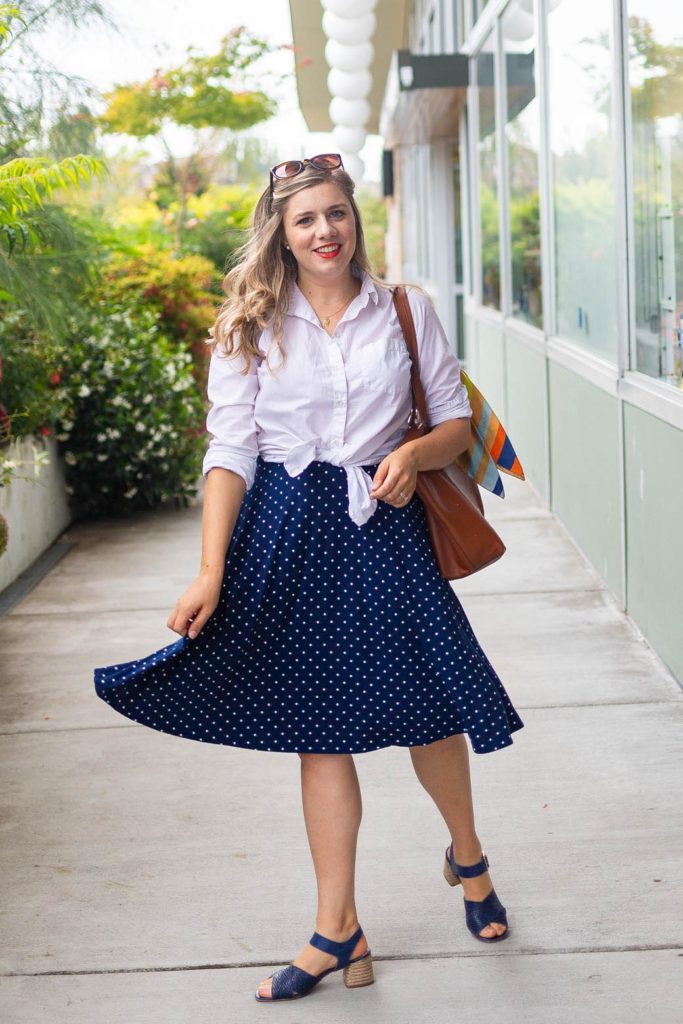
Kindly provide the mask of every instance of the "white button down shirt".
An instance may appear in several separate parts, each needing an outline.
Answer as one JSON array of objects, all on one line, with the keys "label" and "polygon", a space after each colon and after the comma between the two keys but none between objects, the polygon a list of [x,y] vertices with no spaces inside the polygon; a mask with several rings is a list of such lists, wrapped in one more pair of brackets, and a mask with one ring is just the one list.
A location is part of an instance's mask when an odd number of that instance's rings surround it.
[{"label": "white button down shirt", "polygon": [[[253,483],[257,458],[283,463],[290,476],[299,475],[314,459],[345,467],[348,487],[348,513],[359,527],[375,512],[378,500],[369,497],[373,479],[360,467],[380,462],[404,437],[411,408],[410,359],[389,287],[377,287],[367,273],[354,269],[363,284],[330,337],[321,325],[312,307],[296,284],[292,288],[282,342],[287,354],[283,363],[273,344],[269,369],[264,358],[245,375],[238,372],[244,364],[242,355],[225,356],[216,348],[211,356],[207,393],[211,404],[206,426],[212,437],[203,462],[204,477],[216,466],[232,470],[243,477],[248,490]],[[429,425],[472,415],[466,390],[460,380],[460,365],[447,340],[431,301],[421,291],[407,290],[416,328],[421,379],[424,387]],[[259,347],[265,355],[274,338],[268,328],[260,336]]]}]

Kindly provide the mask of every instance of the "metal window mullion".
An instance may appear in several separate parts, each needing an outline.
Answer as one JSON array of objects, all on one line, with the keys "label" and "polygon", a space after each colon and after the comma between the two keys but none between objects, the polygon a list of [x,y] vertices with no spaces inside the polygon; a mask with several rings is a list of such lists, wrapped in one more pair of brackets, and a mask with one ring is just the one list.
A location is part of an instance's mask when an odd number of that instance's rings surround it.
[{"label": "metal window mullion", "polygon": [[469,124],[471,117],[467,103],[460,113],[459,134],[460,198],[461,208],[462,258],[463,278],[466,296],[474,295],[474,288],[472,262],[472,199],[470,165],[471,157],[471,142],[469,134]]},{"label": "metal window mullion", "polygon": [[636,264],[634,218],[633,137],[630,91],[628,0],[614,0],[617,9],[615,34],[617,41],[617,60],[619,81],[621,116],[622,182],[625,198],[623,206],[623,220],[625,265],[623,278],[625,318],[623,326],[625,334],[620,371],[621,378],[627,369],[636,370],[636,291],[635,282]]},{"label": "metal window mullion", "polygon": [[547,350],[548,335],[554,335],[556,300],[554,278],[555,270],[552,175],[550,140],[549,58],[547,20],[548,13],[545,0],[536,0],[534,8],[536,47],[535,86],[539,101],[539,143],[538,164],[542,297],[542,320],[546,346],[544,365],[543,409],[545,430],[544,435],[544,464],[548,507],[553,508],[553,477],[551,441],[550,365]]},{"label": "metal window mullion", "polygon": [[536,0],[536,50],[538,58],[536,73],[536,86],[539,99],[540,134],[539,155],[539,193],[541,248],[541,270],[543,286],[543,326],[546,336],[556,336],[557,330],[555,275],[554,223],[550,118],[550,95],[549,53],[546,0]]},{"label": "metal window mullion", "polygon": [[[618,336],[617,359],[619,381],[623,380],[625,372],[631,368],[635,342],[635,275],[633,177],[631,112],[629,82],[629,50],[627,0],[613,0],[613,32],[614,36],[613,89],[612,109],[614,122],[615,156],[615,196],[624,196],[624,203],[617,203],[616,215],[617,267],[617,328]],[[619,391],[618,400],[619,475],[620,511],[620,555],[622,574],[622,606],[625,611],[628,604],[627,504],[626,497],[626,449],[623,399]]]},{"label": "metal window mullion", "polygon": [[470,113],[468,120],[470,143],[470,160],[469,169],[471,190],[470,199],[470,217],[472,241],[472,260],[471,264],[473,279],[473,286],[472,293],[478,306],[482,305],[481,233],[480,226],[479,165],[478,141],[479,137],[479,112],[476,56],[470,59],[470,84],[468,88],[468,109]]},{"label": "metal window mullion", "polygon": [[507,80],[502,33],[502,24],[499,18],[494,28],[494,94],[496,126],[495,130],[497,157],[498,195],[499,265],[501,287],[500,292],[500,310],[505,315],[511,315],[511,252],[509,236],[509,182],[507,152],[507,140],[505,130],[507,115]]}]

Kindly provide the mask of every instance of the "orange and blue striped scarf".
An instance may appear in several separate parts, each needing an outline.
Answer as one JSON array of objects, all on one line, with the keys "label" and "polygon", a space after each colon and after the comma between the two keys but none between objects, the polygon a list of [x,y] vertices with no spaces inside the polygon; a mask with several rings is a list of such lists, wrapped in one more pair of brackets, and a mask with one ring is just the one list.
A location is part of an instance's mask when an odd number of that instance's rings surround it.
[{"label": "orange and blue striped scarf", "polygon": [[456,459],[459,466],[481,486],[501,497],[506,496],[499,470],[521,479],[525,479],[523,469],[507,434],[495,413],[482,394],[462,369],[460,377],[466,388],[472,411],[472,435],[469,448]]}]

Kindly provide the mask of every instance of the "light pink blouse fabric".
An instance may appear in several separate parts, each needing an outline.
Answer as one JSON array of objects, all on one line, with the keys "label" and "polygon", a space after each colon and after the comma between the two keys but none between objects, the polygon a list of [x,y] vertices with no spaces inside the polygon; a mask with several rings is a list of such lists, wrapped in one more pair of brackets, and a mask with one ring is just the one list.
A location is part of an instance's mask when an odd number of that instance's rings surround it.
[{"label": "light pink blouse fabric", "polygon": [[[354,270],[363,282],[360,294],[352,301],[331,337],[320,325],[317,316],[297,285],[293,287],[282,340],[288,356],[283,363],[273,345],[269,371],[264,358],[245,375],[240,374],[242,356],[227,357],[214,350],[210,363],[207,393],[211,404],[206,426],[212,437],[202,464],[205,477],[215,466],[230,469],[243,476],[248,490],[253,483],[257,458],[283,463],[290,476],[299,475],[314,459],[345,467],[347,476],[349,516],[359,527],[376,511],[377,500],[368,498],[373,480],[360,466],[375,464],[397,447],[405,432],[411,408],[410,360],[389,288],[377,287],[367,273]],[[408,295],[416,327],[421,377],[425,392],[429,425],[472,415],[466,391],[460,380],[460,365],[447,340],[431,301],[422,293],[409,289]],[[270,330],[263,331],[258,344],[264,354],[273,341]]]}]

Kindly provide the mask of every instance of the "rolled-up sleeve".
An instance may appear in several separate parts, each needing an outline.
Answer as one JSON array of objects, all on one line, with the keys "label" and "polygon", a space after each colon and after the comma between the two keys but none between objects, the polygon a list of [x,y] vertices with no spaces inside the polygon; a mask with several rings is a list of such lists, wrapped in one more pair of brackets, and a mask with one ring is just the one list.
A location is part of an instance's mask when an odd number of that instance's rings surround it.
[{"label": "rolled-up sleeve", "polygon": [[206,421],[207,430],[212,436],[203,461],[202,471],[205,478],[211,469],[219,467],[234,471],[243,477],[248,491],[253,484],[258,453],[257,430],[255,423],[254,409],[258,388],[258,376],[253,362],[248,374],[239,373],[244,364],[242,355],[225,356],[216,348],[212,354],[209,367],[207,393],[211,406]]},{"label": "rolled-up sleeve", "polygon": [[472,411],[466,389],[460,378],[460,363],[450,345],[438,316],[428,296],[414,289],[408,289],[408,296],[415,324],[418,346],[420,376],[425,395],[429,428],[449,419],[472,417]]}]

